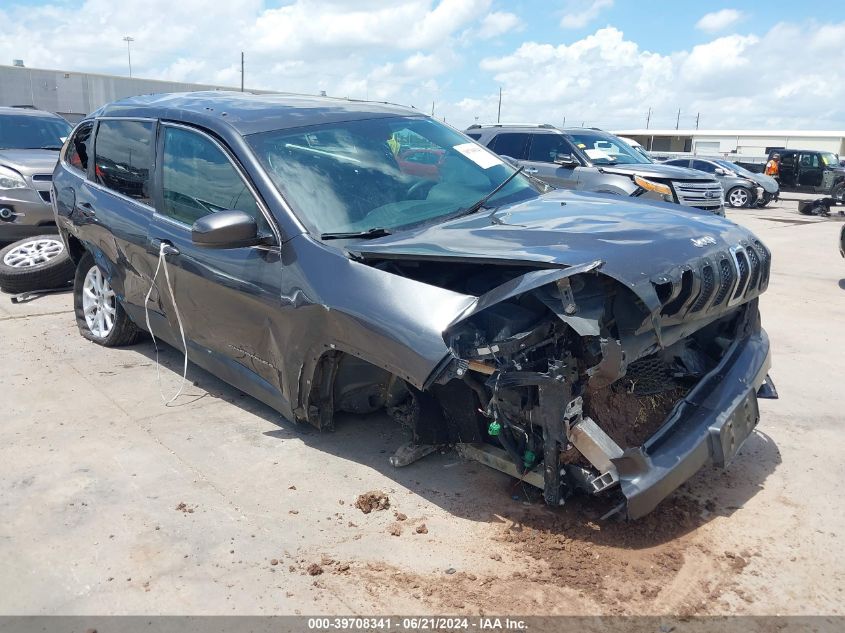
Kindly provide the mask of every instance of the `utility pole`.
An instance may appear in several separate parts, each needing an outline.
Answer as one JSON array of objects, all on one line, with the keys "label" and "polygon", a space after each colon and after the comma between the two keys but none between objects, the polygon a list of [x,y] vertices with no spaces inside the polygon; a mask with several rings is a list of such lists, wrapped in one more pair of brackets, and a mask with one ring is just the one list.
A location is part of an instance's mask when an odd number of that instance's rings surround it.
[{"label": "utility pole", "polygon": [[130,36],[125,36],[122,41],[126,41],[127,45],[128,64],[129,70],[129,77],[132,78],[131,54],[130,47],[130,43],[135,39]]},{"label": "utility pole", "polygon": [[649,129],[650,120],[652,112],[652,108],[650,107],[649,107],[647,115],[646,125],[646,129]]},{"label": "utility pole", "polygon": [[699,129],[699,125],[700,113],[701,112],[697,113],[696,118],[695,129],[697,130]]},{"label": "utility pole", "polygon": [[676,120],[676,128],[674,129],[678,130],[679,128],[679,122],[681,111],[679,107]]},{"label": "utility pole", "polygon": [[501,112],[502,94],[502,89],[500,86],[499,91],[498,111],[497,116],[497,123],[500,123]]},{"label": "utility pole", "polygon": [[435,102],[433,99],[432,103],[431,114],[432,118],[434,116],[435,106]]},{"label": "utility pole", "polygon": [[241,92],[244,92],[244,53],[245,52],[241,51]]},{"label": "utility pole", "polygon": [[563,119],[563,124],[562,126],[565,130],[566,126],[566,116],[564,116]]}]

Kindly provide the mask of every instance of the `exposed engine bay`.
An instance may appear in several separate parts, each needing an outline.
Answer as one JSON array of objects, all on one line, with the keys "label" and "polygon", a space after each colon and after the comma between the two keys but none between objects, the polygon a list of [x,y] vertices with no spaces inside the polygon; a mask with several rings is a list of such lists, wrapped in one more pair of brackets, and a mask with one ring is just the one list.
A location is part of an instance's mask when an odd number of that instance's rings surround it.
[{"label": "exposed engine bay", "polygon": [[[412,429],[415,447],[449,444],[486,446],[483,461],[542,488],[545,502],[561,506],[574,492],[597,494],[619,488],[621,473],[643,469],[643,443],[656,436],[704,376],[713,373],[735,341],[760,330],[756,296],[768,281],[768,251],[749,246],[755,268],[731,266],[725,292],[721,269],[715,279],[713,270],[720,262],[704,264],[694,276],[688,268],[671,277],[652,280],[657,308],[650,309],[636,292],[601,272],[602,261],[564,269],[463,262],[384,260],[369,263],[385,271],[480,298],[473,308],[454,322],[443,335],[451,353],[424,390],[414,388],[392,374],[345,354],[327,355],[319,372],[333,380],[322,381],[323,409],[363,413],[383,407],[401,423]],[[428,452],[412,449],[410,461]]]}]

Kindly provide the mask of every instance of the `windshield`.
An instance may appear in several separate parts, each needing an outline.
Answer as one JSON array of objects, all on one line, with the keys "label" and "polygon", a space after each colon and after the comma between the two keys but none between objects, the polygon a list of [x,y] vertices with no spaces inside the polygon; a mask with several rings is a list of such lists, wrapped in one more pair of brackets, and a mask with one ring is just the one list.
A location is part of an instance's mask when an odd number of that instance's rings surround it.
[{"label": "windshield", "polygon": [[629,164],[650,164],[653,162],[648,157],[635,150],[619,138],[609,134],[601,134],[593,132],[577,132],[567,132],[575,143],[587,156],[594,165]]},{"label": "windshield", "polygon": [[822,152],[820,155],[824,166],[834,167],[839,165],[839,159],[837,155],[833,153],[829,152]]},{"label": "windshield", "polygon": [[[344,122],[255,134],[246,137],[268,173],[300,219],[309,229],[318,233],[356,233],[378,228],[390,231],[449,217],[470,208],[512,174],[515,169],[491,152],[444,125],[425,117],[393,117]],[[484,205],[490,207],[524,200],[539,195],[529,179],[519,174]]]},{"label": "windshield", "polygon": [[70,124],[61,119],[51,117],[24,115],[0,115],[0,149],[60,149],[71,128]]}]

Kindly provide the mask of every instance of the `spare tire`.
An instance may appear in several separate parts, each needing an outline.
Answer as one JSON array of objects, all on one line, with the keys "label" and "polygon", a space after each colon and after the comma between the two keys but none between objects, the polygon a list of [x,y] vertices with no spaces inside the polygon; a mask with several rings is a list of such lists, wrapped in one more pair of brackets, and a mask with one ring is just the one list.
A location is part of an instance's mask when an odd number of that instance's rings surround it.
[{"label": "spare tire", "polygon": [[75,267],[60,237],[54,234],[26,238],[13,243],[0,250],[0,290],[11,293],[27,292],[34,290],[58,288],[69,283],[74,277]]}]

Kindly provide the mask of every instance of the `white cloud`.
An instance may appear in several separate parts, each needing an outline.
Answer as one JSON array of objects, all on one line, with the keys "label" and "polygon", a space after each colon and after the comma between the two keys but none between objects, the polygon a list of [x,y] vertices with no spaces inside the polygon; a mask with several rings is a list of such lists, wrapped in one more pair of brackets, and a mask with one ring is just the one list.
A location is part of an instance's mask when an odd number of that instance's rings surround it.
[{"label": "white cloud", "polygon": [[480,39],[488,39],[502,35],[521,26],[521,21],[517,15],[507,12],[491,12],[485,16],[476,30],[474,36]]},{"label": "white cloud", "polygon": [[696,23],[696,28],[703,31],[713,33],[723,31],[733,26],[743,19],[745,16],[741,11],[734,9],[724,9],[706,14]]},{"label": "white cloud", "polygon": [[582,28],[591,22],[604,10],[612,7],[614,0],[588,0],[586,7],[583,0],[569,0],[564,11],[564,15],[560,22],[560,27],[573,29]]},{"label": "white cloud", "polygon": [[[730,35],[672,54],[651,53],[613,27],[603,28],[588,36],[568,44],[524,42],[506,55],[485,57],[479,67],[503,87],[502,121],[544,121],[559,125],[565,116],[568,125],[593,125],[610,128],[644,127],[647,109],[652,108],[651,127],[674,127],[678,108],[681,112],[681,126],[693,127],[698,112],[704,127],[777,127],[840,128],[845,117],[845,66],[833,64],[818,65],[818,59],[836,56],[845,35],[845,23],[819,25],[809,22],[801,24],[778,24],[763,35]],[[492,90],[487,97],[459,100],[453,106],[456,116],[469,124],[478,116],[480,120],[495,119],[497,96]],[[782,54],[783,49],[793,51],[788,57]]]}]

